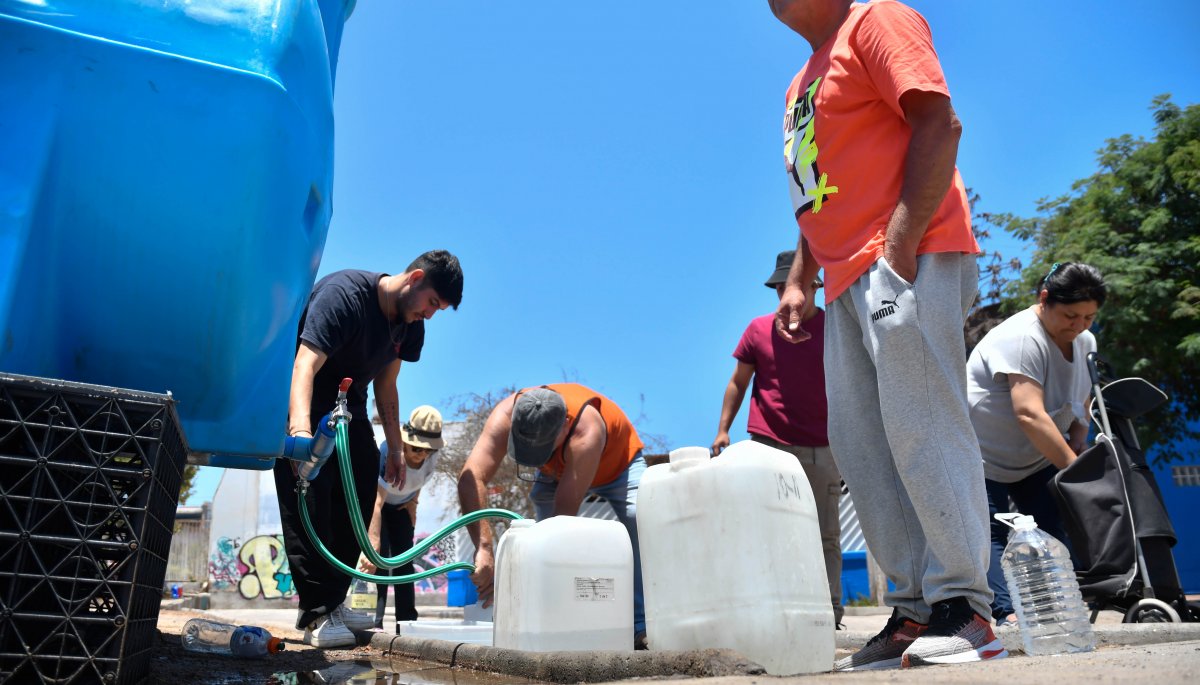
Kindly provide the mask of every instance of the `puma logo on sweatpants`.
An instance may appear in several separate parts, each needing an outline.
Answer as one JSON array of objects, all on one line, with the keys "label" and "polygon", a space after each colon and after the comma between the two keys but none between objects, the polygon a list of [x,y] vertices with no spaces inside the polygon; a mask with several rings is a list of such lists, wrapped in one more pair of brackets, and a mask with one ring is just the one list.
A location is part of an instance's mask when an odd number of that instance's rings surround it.
[{"label": "puma logo on sweatpants", "polygon": [[881,302],[882,307],[871,314],[871,320],[874,322],[891,315],[895,313],[898,308],[898,303],[894,300],[883,299]]}]

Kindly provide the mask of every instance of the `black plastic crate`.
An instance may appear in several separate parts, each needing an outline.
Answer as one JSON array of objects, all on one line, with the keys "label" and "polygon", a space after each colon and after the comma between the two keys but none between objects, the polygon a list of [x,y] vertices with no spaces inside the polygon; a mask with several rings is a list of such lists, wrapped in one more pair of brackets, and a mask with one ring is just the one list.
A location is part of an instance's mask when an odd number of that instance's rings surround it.
[{"label": "black plastic crate", "polygon": [[0,683],[139,683],[145,681],[156,636],[156,626],[186,450],[171,396],[11,375],[0,373]]}]

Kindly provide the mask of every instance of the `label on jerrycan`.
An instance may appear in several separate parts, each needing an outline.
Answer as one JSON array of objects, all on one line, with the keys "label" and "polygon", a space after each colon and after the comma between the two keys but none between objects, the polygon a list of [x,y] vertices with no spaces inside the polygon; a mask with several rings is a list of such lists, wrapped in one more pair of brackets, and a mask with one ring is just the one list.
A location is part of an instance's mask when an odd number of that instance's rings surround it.
[{"label": "label on jerrycan", "polygon": [[575,601],[615,601],[615,578],[587,577],[575,577]]}]

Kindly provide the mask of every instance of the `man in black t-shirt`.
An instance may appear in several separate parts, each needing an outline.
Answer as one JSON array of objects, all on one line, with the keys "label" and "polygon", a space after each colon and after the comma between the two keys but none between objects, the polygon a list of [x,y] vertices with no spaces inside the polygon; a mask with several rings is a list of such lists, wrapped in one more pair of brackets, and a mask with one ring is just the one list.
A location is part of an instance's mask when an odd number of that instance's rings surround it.
[{"label": "man in black t-shirt", "polygon": [[[354,511],[369,525],[376,491],[379,455],[367,409],[367,385],[372,382],[387,444],[401,445],[397,380],[402,362],[418,362],[423,345],[425,321],[447,307],[459,307],[464,279],[458,259],[445,250],[423,253],[398,276],[347,269],[328,275],[315,285],[300,320],[289,402],[287,434],[311,437],[320,418],[333,409],[342,378],[352,378],[347,407],[354,417],[348,427],[353,479],[358,496]],[[323,559],[302,526],[295,491],[296,478],[295,461],[276,461],[275,477],[286,550],[299,602],[297,629],[305,629],[304,643],[320,648],[354,646],[353,630],[366,630],[374,626],[374,617],[351,611],[344,605],[351,579]],[[356,538],[351,534],[338,460],[332,457],[309,485],[307,503],[311,520],[321,542],[342,562],[353,568],[360,553]],[[385,479],[400,487],[405,480],[405,467],[401,451],[388,455]]]}]

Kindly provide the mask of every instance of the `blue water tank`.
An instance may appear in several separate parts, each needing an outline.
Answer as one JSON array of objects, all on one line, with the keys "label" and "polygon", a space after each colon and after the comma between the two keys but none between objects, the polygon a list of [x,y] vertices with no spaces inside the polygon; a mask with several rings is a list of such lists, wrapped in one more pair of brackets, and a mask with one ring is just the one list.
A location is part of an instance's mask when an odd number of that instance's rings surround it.
[{"label": "blue water tank", "polygon": [[0,371],[174,394],[191,452],[228,454],[224,463],[265,469],[282,449],[297,323],[320,262],[331,213],[333,157],[333,78],[343,25],[355,0],[0,0]]}]

